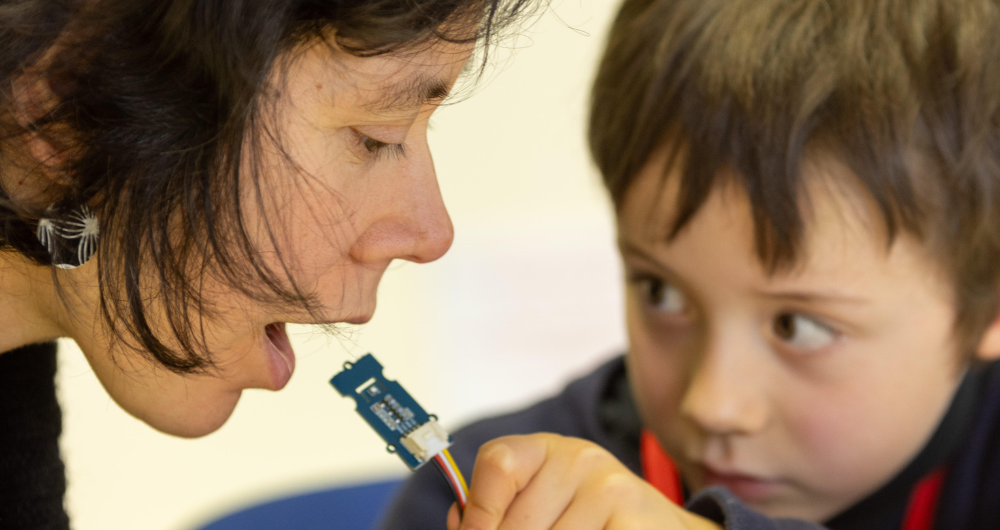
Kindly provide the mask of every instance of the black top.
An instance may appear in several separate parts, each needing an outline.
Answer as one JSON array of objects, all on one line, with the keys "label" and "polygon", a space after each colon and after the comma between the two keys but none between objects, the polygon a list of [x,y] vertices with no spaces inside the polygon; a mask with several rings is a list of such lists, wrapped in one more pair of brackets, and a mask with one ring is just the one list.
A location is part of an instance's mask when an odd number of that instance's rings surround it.
[{"label": "black top", "polygon": [[56,371],[56,344],[50,343],[25,347],[0,354],[0,529],[68,530],[69,522],[63,503],[66,486],[64,468],[59,449],[59,438],[61,430],[61,411],[56,397],[54,378]]},{"label": "black top", "polygon": [[[1000,528],[1000,364],[994,363],[970,370],[936,431],[917,457],[883,488],[827,522],[834,530],[898,530],[913,486],[929,471],[943,464],[947,471],[935,522],[936,530],[983,530]],[[487,441],[504,435],[549,432],[588,439],[607,449],[632,471],[641,475],[639,448],[640,421],[631,398],[622,358],[617,358],[567,386],[561,394],[517,412],[480,421],[456,432],[451,450],[457,464],[468,477],[471,472],[478,447]],[[447,486],[429,465],[416,472],[402,488],[382,523],[382,530],[440,529],[453,499]],[[688,509],[721,523],[731,530],[815,529],[820,527],[806,523],[769,519],[750,509],[722,488],[710,488],[697,494],[687,504]]]}]

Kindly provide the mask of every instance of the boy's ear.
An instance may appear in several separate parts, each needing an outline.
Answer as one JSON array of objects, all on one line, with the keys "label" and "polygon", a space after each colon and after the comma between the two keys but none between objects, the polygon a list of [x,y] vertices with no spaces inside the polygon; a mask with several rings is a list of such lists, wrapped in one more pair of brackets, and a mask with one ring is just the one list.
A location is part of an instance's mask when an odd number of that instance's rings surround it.
[{"label": "boy's ear", "polygon": [[998,314],[989,325],[981,336],[980,341],[976,349],[975,354],[977,359],[985,361],[990,361],[1000,359],[1000,314]]}]

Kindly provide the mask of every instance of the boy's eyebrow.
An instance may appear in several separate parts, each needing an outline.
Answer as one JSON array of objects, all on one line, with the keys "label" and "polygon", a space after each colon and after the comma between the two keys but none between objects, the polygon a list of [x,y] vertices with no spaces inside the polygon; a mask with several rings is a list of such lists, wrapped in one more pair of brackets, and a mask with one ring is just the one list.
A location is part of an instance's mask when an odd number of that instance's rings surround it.
[{"label": "boy's eyebrow", "polygon": [[868,304],[870,300],[860,297],[847,295],[835,292],[811,291],[776,291],[772,292],[763,290],[755,290],[754,294],[765,297],[800,302],[814,302],[821,301],[841,303],[860,304]]},{"label": "boy's eyebrow", "polygon": [[618,243],[619,252],[624,255],[629,254],[635,255],[644,260],[649,262],[662,270],[669,275],[676,277],[677,275],[673,270],[647,251],[637,244],[627,239],[619,238]]},{"label": "boy's eyebrow", "polygon": [[663,265],[652,255],[635,243],[627,239],[621,237],[617,239],[617,244],[620,253],[624,254],[628,253],[631,254],[635,254],[646,260],[654,263],[662,267]]},{"label": "boy's eyebrow", "polygon": [[[871,303],[868,299],[836,292],[791,290],[787,291],[778,290],[770,291],[757,289],[752,291],[757,296],[805,303],[822,301],[839,303],[864,304]],[[635,255],[647,261],[673,276],[678,276],[672,269],[664,264],[654,256],[635,243],[626,239],[619,238],[618,243],[619,251],[623,254],[630,254]]]},{"label": "boy's eyebrow", "polygon": [[416,79],[393,84],[383,90],[379,97],[365,103],[364,107],[370,112],[377,113],[414,109],[420,107],[426,103],[443,101],[449,94],[449,87],[445,80],[435,77],[427,78],[423,76]]}]

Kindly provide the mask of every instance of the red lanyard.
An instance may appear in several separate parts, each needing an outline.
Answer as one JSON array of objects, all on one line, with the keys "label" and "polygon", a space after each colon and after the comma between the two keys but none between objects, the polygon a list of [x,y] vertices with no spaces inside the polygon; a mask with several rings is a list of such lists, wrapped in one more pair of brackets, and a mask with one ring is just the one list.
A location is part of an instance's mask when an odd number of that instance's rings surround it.
[{"label": "red lanyard", "polygon": [[640,447],[640,455],[644,479],[677,505],[684,506],[683,492],[678,472],[672,460],[662,448],[654,436],[648,431],[644,429],[641,434]]},{"label": "red lanyard", "polygon": [[911,492],[909,503],[903,525],[901,530],[931,530],[944,477],[945,471],[944,467],[939,467],[924,477],[916,484]]},{"label": "red lanyard", "polygon": [[[662,448],[654,436],[648,430],[642,430],[640,452],[644,479],[655,487],[669,499],[679,505],[683,505],[683,492],[678,472],[672,460]],[[912,490],[907,510],[901,530],[932,530],[934,518],[945,472],[943,467],[931,472],[917,483]]]}]

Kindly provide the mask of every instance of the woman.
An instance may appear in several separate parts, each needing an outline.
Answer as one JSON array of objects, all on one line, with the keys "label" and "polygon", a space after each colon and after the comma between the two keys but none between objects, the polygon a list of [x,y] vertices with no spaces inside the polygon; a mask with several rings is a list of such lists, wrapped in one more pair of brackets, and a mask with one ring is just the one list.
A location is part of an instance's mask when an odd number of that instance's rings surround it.
[{"label": "woman", "polygon": [[283,323],[363,323],[372,316],[378,280],[392,259],[431,262],[449,249],[453,231],[439,193],[425,135],[429,116],[450,91],[478,43],[487,43],[525,11],[527,0],[23,0],[0,3],[3,149],[0,153],[0,358],[0,527],[65,528],[62,465],[58,455],[59,413],[52,382],[56,336],[75,338],[110,396],[125,410],[165,433],[199,437],[224,424],[245,388],[281,389],[295,366]]}]

